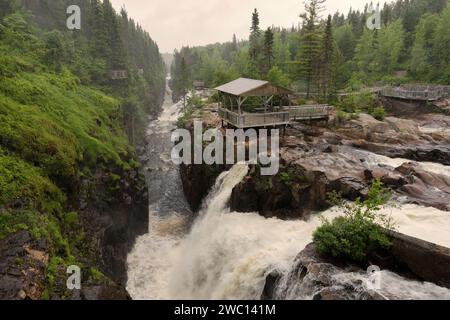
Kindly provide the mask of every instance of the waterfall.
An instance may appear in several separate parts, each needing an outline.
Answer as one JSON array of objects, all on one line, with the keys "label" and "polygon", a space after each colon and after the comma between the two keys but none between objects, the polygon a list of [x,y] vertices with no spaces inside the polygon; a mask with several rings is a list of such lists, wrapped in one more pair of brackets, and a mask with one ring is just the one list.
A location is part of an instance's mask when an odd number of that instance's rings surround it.
[{"label": "waterfall", "polygon": [[[197,220],[187,235],[182,235],[180,224],[184,224],[181,216],[173,216],[169,219],[151,216],[152,227],[149,234],[140,238],[129,258],[129,279],[128,288],[134,299],[260,299],[266,277],[274,268],[288,272],[295,257],[312,239],[312,233],[321,224],[320,215],[316,215],[309,221],[284,221],[276,219],[267,219],[256,213],[244,213],[230,212],[227,205],[233,189],[245,176],[248,170],[247,166],[238,164],[229,171],[221,175],[206,200]],[[333,212],[328,212],[324,215],[330,218],[337,215]]]},{"label": "waterfall", "polygon": [[[230,212],[227,205],[233,189],[246,175],[248,168],[244,165],[235,165],[230,171],[222,174],[206,200],[199,217],[188,234],[183,236],[184,219],[180,216],[172,216],[168,218],[151,218],[152,228],[149,234],[141,238],[131,256],[130,262],[139,262],[139,273],[130,273],[129,290],[135,299],[259,299],[265,284],[266,277],[274,269],[283,274],[287,275],[297,254],[311,241],[313,232],[321,223],[320,217],[333,218],[341,213],[331,209],[306,221],[283,221],[276,219],[266,219],[256,213],[244,213]],[[449,223],[445,221],[444,212],[434,209],[425,209],[418,206],[408,205],[400,208],[387,208],[401,226],[400,230],[445,245],[449,245],[450,234]],[[381,290],[387,295],[405,299],[422,298],[448,297],[449,291],[434,285],[407,280],[384,270],[382,275],[395,284]],[[357,273],[346,273],[335,279],[337,284],[341,285],[350,279],[358,279],[366,275]],[[293,299],[306,299],[312,297],[308,291],[300,293],[291,290],[291,294],[284,298]],[[401,290],[409,287],[411,291]]]},{"label": "waterfall", "polygon": [[[151,157],[148,164],[151,173],[147,178],[150,188],[149,233],[139,238],[128,258],[128,279],[127,288],[133,299],[260,299],[267,276],[275,269],[286,279],[280,291],[289,292],[282,297],[288,299],[312,299],[315,285],[306,283],[298,287],[298,281],[287,281],[296,257],[312,240],[312,234],[321,224],[321,217],[331,219],[343,213],[333,209],[315,215],[308,221],[283,221],[275,218],[267,219],[256,213],[245,213],[231,212],[228,205],[233,188],[243,180],[248,172],[248,166],[241,164],[234,165],[231,170],[220,175],[204,203],[193,225],[183,195],[178,168],[169,161],[171,147],[170,134],[175,124],[181,106],[167,103],[159,119],[153,121],[149,128],[149,145]],[[450,220],[447,212],[415,205],[401,205],[384,209],[393,216],[399,227],[399,231],[435,243],[450,247]],[[410,299],[450,298],[450,291],[431,284],[407,280],[388,271],[382,271],[385,285],[379,293],[391,298]],[[342,273],[334,278],[337,287],[353,280],[364,279],[365,274],[355,273]],[[402,159],[392,159],[371,154],[366,159],[393,166],[409,161]],[[427,168],[445,174],[450,172],[448,167],[432,164],[421,164]]]}]

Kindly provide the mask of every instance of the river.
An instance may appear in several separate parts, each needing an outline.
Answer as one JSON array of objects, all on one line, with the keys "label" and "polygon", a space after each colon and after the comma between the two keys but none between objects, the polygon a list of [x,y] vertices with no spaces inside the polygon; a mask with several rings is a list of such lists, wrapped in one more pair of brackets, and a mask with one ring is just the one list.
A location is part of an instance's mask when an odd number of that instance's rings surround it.
[{"label": "river", "polygon": [[[184,197],[178,168],[170,160],[171,143],[170,139],[171,131],[175,128],[181,105],[172,103],[168,89],[161,116],[150,123],[148,130],[148,149],[150,157],[147,165],[150,170],[147,176],[150,192],[149,233],[139,238],[128,258],[128,290],[134,299],[259,299],[264,287],[266,276],[275,269],[287,276],[296,256],[312,239],[312,233],[321,224],[320,215],[330,219],[341,213],[332,209],[314,216],[308,221],[286,221],[264,218],[256,213],[245,213],[231,212],[227,206],[232,190],[247,174],[248,168],[244,165],[236,165],[229,171],[221,175],[207,198],[194,223],[190,219],[192,215]],[[450,223],[447,212],[413,205],[401,205],[387,209],[396,221],[401,232],[450,247]],[[427,283],[407,280],[391,272],[381,271],[385,281],[379,293],[390,299],[450,299],[450,290]],[[279,288],[290,293],[279,298],[294,299],[311,299],[311,293],[295,288]],[[388,165],[396,165],[404,159],[391,159],[371,154],[370,160],[384,162]],[[365,277],[361,273],[345,273],[336,279],[337,283],[344,283],[350,279]],[[432,164],[422,164],[423,168],[446,173],[450,172],[448,167]],[[285,286],[292,285],[286,282]]]}]

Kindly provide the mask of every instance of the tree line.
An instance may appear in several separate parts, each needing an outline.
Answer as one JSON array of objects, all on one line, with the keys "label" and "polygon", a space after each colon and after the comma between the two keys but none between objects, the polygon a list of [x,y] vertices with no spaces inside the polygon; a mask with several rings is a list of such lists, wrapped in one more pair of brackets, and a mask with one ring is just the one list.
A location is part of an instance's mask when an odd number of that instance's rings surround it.
[{"label": "tree line", "polygon": [[[128,15],[124,7],[120,12],[116,12],[109,0],[0,0],[0,19],[4,16],[19,11],[38,28],[45,31],[42,35],[46,45],[46,53],[44,57],[44,63],[59,73],[64,67],[68,69],[78,77],[83,84],[96,86],[121,100],[127,132],[133,142],[145,124],[145,114],[158,111],[164,95],[166,69],[157,45],[146,31],[132,19]],[[81,30],[69,31],[66,26],[67,15],[66,10],[71,5],[78,5],[81,10]],[[111,70],[126,70],[128,76],[124,79],[111,79],[110,74]]]},{"label": "tree line", "polygon": [[366,27],[366,22],[373,13],[369,8],[376,8],[376,4],[367,4],[363,10],[350,9],[347,14],[337,12],[326,17],[322,17],[326,0],[307,0],[297,26],[290,28],[281,28],[272,26],[265,30],[260,27],[260,16],[256,8],[252,14],[249,39],[238,41],[234,35],[230,42],[199,47],[184,47],[174,53],[174,62],[172,66],[172,87],[175,97],[179,97],[190,88],[192,80],[202,80],[210,88],[241,77],[265,79],[279,85],[293,88],[295,91],[317,96],[327,100],[332,99],[338,90],[358,90],[362,87],[380,84],[394,84],[410,82],[450,83],[450,5],[448,0],[398,0],[384,5],[380,10],[381,28],[372,30]]}]

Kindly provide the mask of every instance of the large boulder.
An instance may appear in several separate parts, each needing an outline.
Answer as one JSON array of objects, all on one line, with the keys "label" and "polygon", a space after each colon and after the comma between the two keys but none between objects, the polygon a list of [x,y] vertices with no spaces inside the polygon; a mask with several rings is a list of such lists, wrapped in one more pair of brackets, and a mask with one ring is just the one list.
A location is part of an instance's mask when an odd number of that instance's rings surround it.
[{"label": "large boulder", "polygon": [[[278,272],[274,270],[267,276],[266,283],[262,296],[265,300],[281,299],[298,300],[296,299],[313,300],[382,300],[386,299],[374,291],[365,289],[362,279],[366,272],[358,266],[348,264],[344,261],[323,256],[318,254],[314,244],[310,244],[298,255],[290,272],[284,277]],[[347,274],[352,276],[346,277],[344,282],[341,278]]]},{"label": "large boulder", "polygon": [[398,263],[404,268],[408,269],[419,278],[425,281],[434,283],[438,285],[450,288],[450,249],[402,234],[394,232],[392,233],[393,241],[392,254]]}]

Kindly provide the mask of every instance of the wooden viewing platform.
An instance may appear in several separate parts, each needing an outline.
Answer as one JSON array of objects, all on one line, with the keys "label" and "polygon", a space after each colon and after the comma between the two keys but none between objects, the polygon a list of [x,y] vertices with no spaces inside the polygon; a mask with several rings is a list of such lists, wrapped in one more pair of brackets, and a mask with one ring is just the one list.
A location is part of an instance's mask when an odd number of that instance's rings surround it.
[{"label": "wooden viewing platform", "polygon": [[[328,119],[332,110],[332,106],[324,105],[292,106],[289,96],[293,92],[288,89],[273,85],[266,81],[241,78],[216,88],[219,93],[220,99],[218,113],[223,123],[226,123],[236,128],[242,129],[249,128],[287,126],[292,121],[324,119]],[[256,97],[261,98],[262,102],[261,107],[250,109],[254,112],[243,112],[244,103],[250,97]],[[279,96],[279,106],[274,106],[274,97]],[[289,106],[283,106],[284,101],[289,101]]]},{"label": "wooden viewing platform", "polygon": [[241,129],[260,127],[281,126],[287,126],[290,122],[290,112],[282,112],[260,113],[244,113],[240,114],[236,113],[224,108],[219,108],[218,113],[221,119],[225,122],[236,128]]}]

